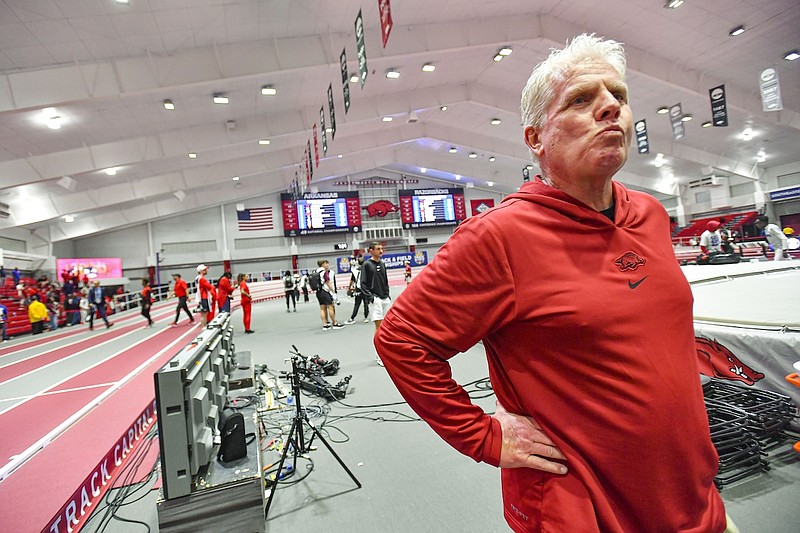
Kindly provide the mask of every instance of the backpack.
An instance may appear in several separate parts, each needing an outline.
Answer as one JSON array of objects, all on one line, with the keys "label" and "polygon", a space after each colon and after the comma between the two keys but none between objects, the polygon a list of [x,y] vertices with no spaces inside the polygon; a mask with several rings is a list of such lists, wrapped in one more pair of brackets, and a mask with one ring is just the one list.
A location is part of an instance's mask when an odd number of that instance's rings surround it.
[{"label": "backpack", "polygon": [[284,282],[284,287],[287,289],[292,289],[294,285],[294,283],[293,278],[289,276],[286,276],[283,278]]},{"label": "backpack", "polygon": [[308,275],[308,283],[311,289],[315,291],[321,290],[322,286],[322,271],[318,272],[314,272]]},{"label": "backpack", "polygon": [[228,408],[223,410],[219,422],[218,427],[221,437],[217,459],[222,462],[229,462],[237,460],[247,456],[247,437],[253,437],[248,441],[251,442],[255,439],[255,433],[245,434],[245,425],[243,413]]}]

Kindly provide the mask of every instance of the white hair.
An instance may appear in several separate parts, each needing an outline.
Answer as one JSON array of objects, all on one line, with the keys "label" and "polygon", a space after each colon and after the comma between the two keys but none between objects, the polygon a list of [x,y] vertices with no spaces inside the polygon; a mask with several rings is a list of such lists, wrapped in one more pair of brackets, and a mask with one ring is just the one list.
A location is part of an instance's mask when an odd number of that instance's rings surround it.
[{"label": "white hair", "polygon": [[538,128],[544,125],[546,116],[546,111],[554,95],[551,89],[554,78],[574,68],[576,64],[587,60],[598,59],[606,62],[619,72],[620,76],[624,79],[626,70],[626,59],[622,44],[613,40],[605,40],[592,34],[582,34],[577,36],[562,49],[551,49],[550,55],[535,67],[522,93],[521,100],[521,115],[523,127],[532,126]]}]

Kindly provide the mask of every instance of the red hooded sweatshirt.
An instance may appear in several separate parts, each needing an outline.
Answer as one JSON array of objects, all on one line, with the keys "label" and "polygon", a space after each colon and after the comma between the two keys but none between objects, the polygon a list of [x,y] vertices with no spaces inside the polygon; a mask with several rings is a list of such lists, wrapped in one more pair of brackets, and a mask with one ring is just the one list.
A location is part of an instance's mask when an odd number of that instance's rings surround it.
[{"label": "red hooded sweatshirt", "polygon": [[498,400],[510,412],[533,417],[567,457],[568,474],[556,475],[529,468],[502,469],[504,517],[515,532],[621,533],[656,532],[716,533],[725,530],[725,508],[712,480],[718,471],[718,457],[712,443],[700,383],[694,336],[691,290],[676,261],[669,235],[669,219],[663,207],[650,195],[628,190],[614,181],[615,221],[538,180],[527,183],[497,207],[463,222],[433,260],[399,296],[377,332],[375,344],[389,374],[412,408],[448,443],[473,459],[498,466],[502,441],[500,424],[471,402],[464,390],[451,379],[448,359],[482,341],[488,361],[491,381]]}]

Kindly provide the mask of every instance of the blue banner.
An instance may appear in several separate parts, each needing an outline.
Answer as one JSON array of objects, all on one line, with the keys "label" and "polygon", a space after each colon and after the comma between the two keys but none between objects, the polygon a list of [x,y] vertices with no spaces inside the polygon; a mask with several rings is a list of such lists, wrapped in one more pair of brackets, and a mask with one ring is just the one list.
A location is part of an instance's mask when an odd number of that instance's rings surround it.
[{"label": "blue banner", "polygon": [[[411,252],[394,254],[383,254],[382,259],[387,269],[395,269],[404,268],[405,261],[408,261],[412,267],[424,266],[428,264],[428,259],[426,251]],[[351,257],[339,257],[336,262],[337,264],[337,270],[339,274],[350,273],[350,263]],[[364,260],[369,260],[368,254]]]}]

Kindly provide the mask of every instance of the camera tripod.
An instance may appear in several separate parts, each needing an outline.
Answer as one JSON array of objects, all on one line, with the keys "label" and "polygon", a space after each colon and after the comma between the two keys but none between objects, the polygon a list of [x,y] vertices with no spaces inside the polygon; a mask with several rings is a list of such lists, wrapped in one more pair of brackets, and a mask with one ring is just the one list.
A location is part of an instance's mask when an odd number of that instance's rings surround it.
[{"label": "camera tripod", "polygon": [[[297,455],[311,452],[311,445],[315,437],[319,439],[340,465],[359,488],[363,486],[341,459],[315,426],[311,423],[301,405],[301,396],[300,379],[298,367],[298,360],[303,357],[294,345],[291,359],[292,371],[290,375],[292,392],[295,403],[295,412],[292,419],[292,424],[284,445],[270,494],[265,507],[264,518],[267,519],[270,507],[278,487],[279,480],[290,449],[292,450],[292,469],[296,472]],[[303,429],[304,424],[310,428],[312,433],[311,438],[306,442]]]}]

